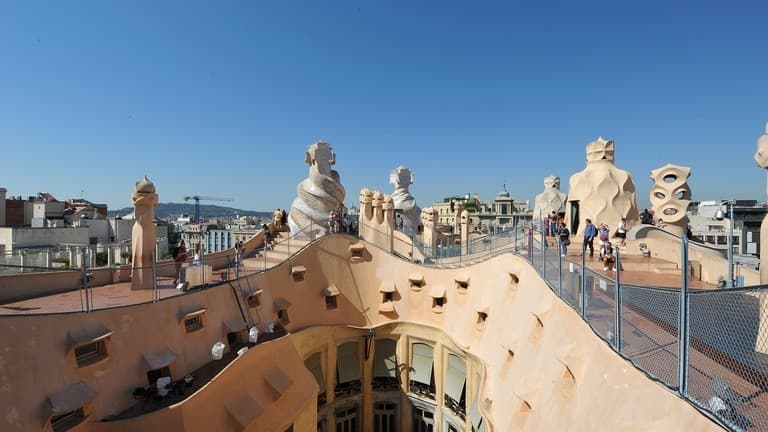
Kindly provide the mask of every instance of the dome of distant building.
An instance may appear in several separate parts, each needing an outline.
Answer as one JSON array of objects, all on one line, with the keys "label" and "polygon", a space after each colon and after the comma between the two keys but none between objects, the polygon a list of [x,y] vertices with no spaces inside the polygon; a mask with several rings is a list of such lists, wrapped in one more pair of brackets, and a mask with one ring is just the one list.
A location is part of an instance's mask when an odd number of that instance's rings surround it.
[{"label": "dome of distant building", "polygon": [[496,199],[498,200],[503,199],[508,199],[512,196],[510,194],[506,189],[506,187],[504,187],[497,195]]}]

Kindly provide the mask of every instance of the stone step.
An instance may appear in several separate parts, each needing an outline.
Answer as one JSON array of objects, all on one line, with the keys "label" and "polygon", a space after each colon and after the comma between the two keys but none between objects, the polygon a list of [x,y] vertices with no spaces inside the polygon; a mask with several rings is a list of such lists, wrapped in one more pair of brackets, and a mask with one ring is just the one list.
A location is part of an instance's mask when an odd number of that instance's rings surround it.
[{"label": "stone step", "polygon": [[244,260],[243,265],[245,268],[252,269],[258,269],[262,268],[264,264],[263,257],[258,257],[260,258],[256,258],[248,259]]},{"label": "stone step", "polygon": [[653,272],[663,274],[668,273],[675,273],[679,272],[679,268],[678,268],[677,264],[671,263],[667,263],[669,264],[665,264],[657,265],[653,266]]},{"label": "stone step", "polygon": [[654,271],[654,268],[660,265],[659,263],[652,263],[647,260],[643,261],[637,260],[626,260],[622,259],[622,266],[624,270],[629,271],[642,271],[647,272]]}]

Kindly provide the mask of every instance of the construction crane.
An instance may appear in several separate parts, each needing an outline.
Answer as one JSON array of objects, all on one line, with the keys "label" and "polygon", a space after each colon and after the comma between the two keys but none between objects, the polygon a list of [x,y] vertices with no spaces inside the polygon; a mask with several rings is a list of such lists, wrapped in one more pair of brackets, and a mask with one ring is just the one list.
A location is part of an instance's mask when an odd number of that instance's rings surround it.
[{"label": "construction crane", "polygon": [[200,200],[207,201],[229,201],[227,202],[235,201],[231,198],[226,198],[210,197],[195,195],[187,196],[183,198],[186,203],[190,200],[194,200],[195,204],[195,222],[200,223]]}]

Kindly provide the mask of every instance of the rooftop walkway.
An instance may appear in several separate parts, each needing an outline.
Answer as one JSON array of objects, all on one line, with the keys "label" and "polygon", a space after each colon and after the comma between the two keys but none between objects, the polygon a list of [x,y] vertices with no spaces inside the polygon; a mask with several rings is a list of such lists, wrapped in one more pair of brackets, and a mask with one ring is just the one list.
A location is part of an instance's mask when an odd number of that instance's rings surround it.
[{"label": "rooftop walkway", "polygon": [[[266,251],[259,249],[251,256],[242,260],[242,265],[236,267],[234,255],[228,260],[229,264],[212,272],[212,279],[202,281],[202,285],[191,289],[200,289],[230,281],[235,282],[238,275],[240,278],[265,271],[285,261],[308,244],[308,240],[289,238],[287,232],[277,233],[273,245],[268,247]],[[0,315],[27,315],[82,312],[86,310],[86,289],[77,290],[38,297],[21,301],[12,302],[0,305]],[[153,302],[155,298],[154,289],[140,290],[132,290],[130,281],[88,288],[87,292],[91,310],[106,309]],[[157,279],[157,300],[185,294],[184,290],[178,289],[173,277],[160,275]]]},{"label": "rooftop walkway", "polygon": [[[242,260],[242,265],[236,267],[234,255],[228,260],[231,264],[213,271],[211,279],[202,281],[202,285],[192,289],[198,289],[223,283],[268,270],[284,262],[307,245],[310,241],[289,236],[287,232],[279,232],[266,251],[262,248],[256,250],[254,255]],[[622,256],[622,283],[634,285],[662,287],[679,287],[681,279],[680,271],[675,263],[671,263],[655,258],[651,258],[634,255]],[[86,291],[82,289],[68,292],[54,294],[0,305],[0,315],[27,315],[82,312],[86,310],[85,297]],[[153,302],[155,297],[155,290],[131,290],[131,282],[120,282],[96,287],[88,288],[88,296],[90,303],[90,310],[106,309]],[[158,276],[157,281],[157,300],[185,294],[183,290],[177,288],[171,276]],[[466,267],[490,258],[486,251],[467,256],[461,261],[441,265],[446,268]],[[615,273],[611,271],[604,272],[600,261],[587,259],[587,267],[609,278],[615,278]],[[567,271],[568,263],[581,264],[581,251],[570,250],[564,260],[564,271]],[[690,280],[690,286],[694,288],[707,288],[713,286],[700,281]],[[521,248],[520,252],[524,257],[528,251]]]}]

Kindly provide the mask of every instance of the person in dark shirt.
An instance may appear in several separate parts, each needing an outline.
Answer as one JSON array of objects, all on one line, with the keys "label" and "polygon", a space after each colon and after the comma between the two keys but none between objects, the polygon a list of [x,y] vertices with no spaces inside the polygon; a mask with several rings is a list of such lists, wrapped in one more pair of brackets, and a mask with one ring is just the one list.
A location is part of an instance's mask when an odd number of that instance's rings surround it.
[{"label": "person in dark shirt", "polygon": [[567,247],[570,243],[570,233],[565,223],[561,223],[559,227],[559,231],[558,231],[560,246],[561,256],[564,257],[567,255]]}]

